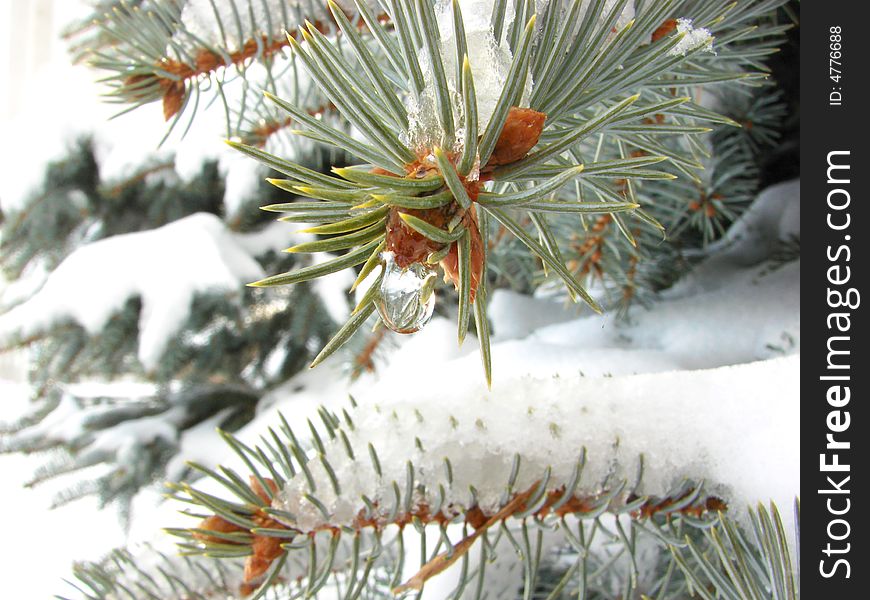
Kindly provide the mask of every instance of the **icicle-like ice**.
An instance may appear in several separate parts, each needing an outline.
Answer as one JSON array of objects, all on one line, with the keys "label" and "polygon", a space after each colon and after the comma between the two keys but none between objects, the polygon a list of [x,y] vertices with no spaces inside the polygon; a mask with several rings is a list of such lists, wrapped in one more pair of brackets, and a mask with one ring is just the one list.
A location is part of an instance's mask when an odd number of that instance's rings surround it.
[{"label": "icicle-like ice", "polygon": [[[478,136],[483,133],[493,113],[504,86],[513,59],[507,39],[496,40],[491,25],[493,0],[459,0],[466,34],[469,60],[474,79],[477,102],[479,126]],[[431,59],[424,48],[418,56],[424,76],[426,86],[419,100],[409,99],[409,142],[412,147],[429,147],[440,142],[442,133],[437,117],[434,83],[432,78]],[[436,5],[436,14],[440,35],[441,56],[445,69],[449,89],[455,100],[453,109],[457,132],[457,150],[461,148],[462,140],[469,133],[462,131],[462,101],[458,91],[462,87],[456,70],[455,43],[452,2],[443,0]],[[526,83],[526,94],[530,93],[532,82],[530,77]]]}]

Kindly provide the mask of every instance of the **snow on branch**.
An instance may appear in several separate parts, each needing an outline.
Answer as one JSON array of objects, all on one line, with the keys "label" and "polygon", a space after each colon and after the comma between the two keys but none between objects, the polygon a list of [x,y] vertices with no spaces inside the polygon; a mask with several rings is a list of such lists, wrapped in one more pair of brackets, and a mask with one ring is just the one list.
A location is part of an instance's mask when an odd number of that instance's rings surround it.
[{"label": "snow on branch", "polygon": [[321,564],[324,574],[346,561],[340,549],[343,536],[379,535],[389,527],[413,525],[422,535],[427,526],[440,527],[444,539],[449,525],[466,525],[475,529],[411,573],[395,572],[391,586],[396,593],[417,589],[459,562],[491,527],[496,531],[502,521],[525,524],[525,518],[554,519],[553,526],[566,517],[589,520],[608,512],[644,521],[667,515],[708,522],[721,511],[748,524],[748,507],[764,499],[788,506],[798,485],[798,468],[792,458],[798,450],[798,356],[720,369],[606,378],[516,376],[497,384],[491,392],[442,377],[418,387],[377,385],[340,415],[320,409],[321,428],[309,422],[311,450],[298,443],[306,437],[282,417],[283,442],[275,432],[255,450],[228,435],[224,437],[248,466],[249,486],[232,471],[224,469],[230,480],[209,469],[201,469],[233,492],[244,505],[185,486],[175,486],[180,499],[206,506],[216,512],[191,530],[175,530],[188,550],[207,553],[212,544],[229,550],[233,556],[246,556],[245,585],[269,584],[287,563],[322,550],[328,552]]},{"label": "snow on branch", "polygon": [[245,283],[263,276],[262,268],[245,248],[215,215],[198,213],[153,230],[114,236],[79,248],[69,255],[48,278],[40,290],[28,300],[0,317],[0,340],[35,336],[67,320],[72,320],[94,335],[98,334],[112,316],[122,309],[128,299],[139,296],[142,301],[139,328],[139,359],[148,370],[155,369],[165,346],[187,320],[193,299],[198,293],[211,292],[239,293]]},{"label": "snow on branch", "polygon": [[[273,505],[297,517],[292,526],[308,531],[327,524],[334,526],[351,525],[364,506],[359,499],[365,496],[386,513],[394,511],[394,481],[415,492],[407,505],[471,506],[472,501],[489,515],[503,506],[506,481],[513,479],[515,491],[527,489],[549,472],[549,490],[569,485],[581,449],[586,449],[586,464],[575,494],[592,497],[619,481],[636,479],[639,456],[644,456],[643,477],[636,494],[661,497],[685,479],[705,482],[738,511],[749,503],[774,498],[788,505],[799,478],[793,458],[798,448],[797,373],[800,358],[791,358],[713,370],[592,379],[577,376],[540,379],[523,377],[500,381],[489,394],[478,386],[456,389],[451,377],[438,378],[413,390],[376,388],[351,414],[355,428],[345,432],[355,458],[351,458],[342,439],[327,443],[322,457],[308,462],[311,480],[301,475],[289,480]],[[511,473],[519,456],[519,472],[514,478]],[[327,512],[310,501],[313,493]],[[413,465],[413,482],[408,482],[409,464]]]},{"label": "snow on branch", "polygon": [[668,53],[675,56],[680,55],[684,56],[689,52],[693,50],[700,49],[705,52],[714,53],[713,46],[713,37],[709,29],[700,27],[696,28],[693,24],[693,20],[688,18],[679,18],[676,23],[677,33],[684,36],[675,47],[670,50]]}]

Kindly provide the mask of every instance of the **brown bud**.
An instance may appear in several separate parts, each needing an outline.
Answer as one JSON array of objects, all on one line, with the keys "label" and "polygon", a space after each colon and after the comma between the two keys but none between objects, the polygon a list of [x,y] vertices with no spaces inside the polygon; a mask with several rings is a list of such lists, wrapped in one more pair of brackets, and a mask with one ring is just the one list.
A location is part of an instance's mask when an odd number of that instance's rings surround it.
[{"label": "brown bud", "polygon": [[252,555],[246,559],[244,568],[243,581],[246,583],[254,582],[264,575],[268,570],[272,562],[256,555]]},{"label": "brown bud", "polygon": [[240,596],[244,597],[248,596],[254,592],[259,586],[256,584],[246,583],[240,584],[239,590]]},{"label": "brown bud", "polygon": [[202,72],[210,72],[216,69],[221,64],[221,60],[219,56],[207,49],[200,49],[196,55],[195,62],[197,71]]},{"label": "brown bud", "polygon": [[411,215],[441,229],[446,229],[449,222],[455,213],[456,203],[451,203],[442,207],[422,210],[393,208],[390,212],[386,228],[386,242],[385,249],[394,254],[396,264],[403,269],[415,263],[424,263],[430,254],[441,249],[443,245],[429,239],[404,223],[400,216],[402,213]]},{"label": "brown bud", "polygon": [[706,499],[705,506],[706,510],[710,511],[723,512],[727,510],[728,506],[726,502],[719,498],[714,496],[711,496]]},{"label": "brown bud", "polygon": [[[217,515],[212,515],[201,522],[198,528],[204,530],[220,534],[233,533],[244,531],[244,529],[232,523]],[[229,540],[220,536],[213,536],[198,532],[196,532],[193,537],[203,542],[220,544],[233,543]]]},{"label": "brown bud", "polygon": [[258,535],[254,537],[252,548],[253,554],[246,559],[244,573],[244,582],[249,583],[255,581],[264,575],[268,570],[273,561],[281,555],[284,551],[281,547],[283,540],[278,538]]},{"label": "brown bud", "polygon": [[664,21],[653,33],[651,37],[652,42],[655,42],[667,36],[673,32],[677,27],[677,20],[672,18]]},{"label": "brown bud", "polygon": [[165,120],[168,121],[176,115],[182,108],[185,98],[185,86],[183,81],[177,81],[169,83],[166,87],[166,90],[163,97],[163,111]]},{"label": "brown bud", "polygon": [[[477,290],[482,277],[485,255],[482,238],[480,233],[474,204],[463,217],[463,223],[469,231],[471,236],[471,276],[470,297],[472,303],[475,299]],[[440,263],[445,275],[445,281],[451,281],[458,290],[459,284],[459,264],[458,247],[459,241],[452,244],[448,254]]]},{"label": "brown bud", "polygon": [[[249,479],[251,487],[255,494],[262,500],[265,505],[271,505],[271,499],[262,486],[259,479],[252,475]],[[272,479],[264,478],[265,483],[270,489],[273,495],[278,492],[278,486]]]},{"label": "brown bud", "polygon": [[490,158],[486,166],[491,167],[509,164],[520,160],[525,157],[528,153],[537,143],[543,130],[547,115],[543,113],[527,108],[511,107],[503,128]]},{"label": "brown bud", "polygon": [[481,509],[477,505],[468,510],[465,516],[466,522],[472,526],[475,530],[479,529],[485,525],[488,519]]}]

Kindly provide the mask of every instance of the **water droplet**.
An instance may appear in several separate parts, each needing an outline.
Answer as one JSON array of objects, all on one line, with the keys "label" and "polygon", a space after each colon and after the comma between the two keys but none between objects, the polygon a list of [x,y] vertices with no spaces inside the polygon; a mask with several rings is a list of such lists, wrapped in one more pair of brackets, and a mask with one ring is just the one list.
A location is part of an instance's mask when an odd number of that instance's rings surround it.
[{"label": "water droplet", "polygon": [[382,256],[384,260],[384,275],[381,285],[377,308],[381,318],[386,326],[398,333],[407,334],[419,331],[430,319],[434,310],[437,275],[435,270],[424,264],[415,263],[404,269],[395,264],[393,252],[385,252]]}]

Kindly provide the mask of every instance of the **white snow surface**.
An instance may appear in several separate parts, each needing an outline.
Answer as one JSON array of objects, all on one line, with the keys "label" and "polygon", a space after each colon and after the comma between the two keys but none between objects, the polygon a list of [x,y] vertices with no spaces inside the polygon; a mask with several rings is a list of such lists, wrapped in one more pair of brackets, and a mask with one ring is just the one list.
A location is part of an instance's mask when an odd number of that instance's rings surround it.
[{"label": "white snow surface", "polygon": [[[314,291],[319,297],[331,319],[339,324],[343,324],[350,315],[351,307],[348,291],[356,280],[356,276],[353,270],[347,269],[319,278],[312,283]],[[336,255],[329,253],[315,253],[312,257],[312,264],[319,264],[335,259]]]},{"label": "white snow surface", "polygon": [[166,466],[166,480],[171,481],[181,481],[182,477],[190,471],[187,462],[196,462],[202,464],[209,464],[214,460],[214,456],[221,454],[225,447],[225,441],[215,433],[227,417],[233,412],[234,408],[227,408],[206,419],[195,426],[186,430],[180,440],[178,451],[169,461]]},{"label": "white snow surface", "polygon": [[507,289],[496,289],[488,299],[487,314],[493,326],[492,337],[500,341],[527,337],[537,329],[544,326],[576,319],[575,311],[569,309],[563,302],[547,299],[539,299]]},{"label": "white snow surface", "polygon": [[621,324],[618,317],[586,318],[538,329],[527,341],[564,348],[568,351],[586,348],[590,353],[604,349],[631,352],[647,351],[656,356],[673,360],[673,368],[688,369],[707,368],[775,357],[781,352],[772,346],[779,346],[784,335],[797,341],[799,337],[800,277],[800,263],[795,262],[769,273],[764,266],[722,274],[715,286],[685,295],[672,294],[648,309],[637,307],[629,312],[630,324]]},{"label": "white snow surface", "polygon": [[70,319],[81,325],[92,335],[98,334],[113,315],[122,308],[129,298],[137,296],[142,300],[139,328],[139,358],[146,370],[155,368],[165,346],[187,319],[194,296],[198,293],[221,291],[236,295],[245,283],[261,278],[266,275],[254,258],[215,215],[198,213],[153,230],[114,236],[80,247],[68,256],[47,279],[41,289],[28,300],[0,317],[0,339],[16,335],[27,337],[38,333],[65,319]]},{"label": "white snow surface", "polygon": [[769,187],[763,191],[757,200],[729,229],[725,237],[711,248],[710,252],[717,256],[716,261],[732,260],[748,265],[759,261],[770,254],[779,242],[800,235],[800,203],[794,199],[800,197],[800,180],[792,180]]},{"label": "white snow surface", "polygon": [[[61,577],[71,578],[69,571],[72,560],[96,560],[103,556],[107,549],[124,543],[124,536],[113,511],[102,510],[96,497],[86,498],[57,510],[49,510],[53,494],[74,483],[67,478],[32,489],[24,488],[23,482],[32,478],[35,470],[45,463],[45,456],[5,454],[0,457],[0,468],[8,484],[0,501],[0,508],[7,512],[15,511],[16,518],[6,519],[5,536],[17,542],[0,546],[0,559],[9,575],[3,585],[3,596],[7,598],[48,598],[60,593],[68,596],[70,589],[61,581]],[[0,423],[5,424],[28,412],[30,391],[26,384],[0,379]],[[34,525],[55,532],[54,542],[46,545],[44,535],[34,535]]]}]

